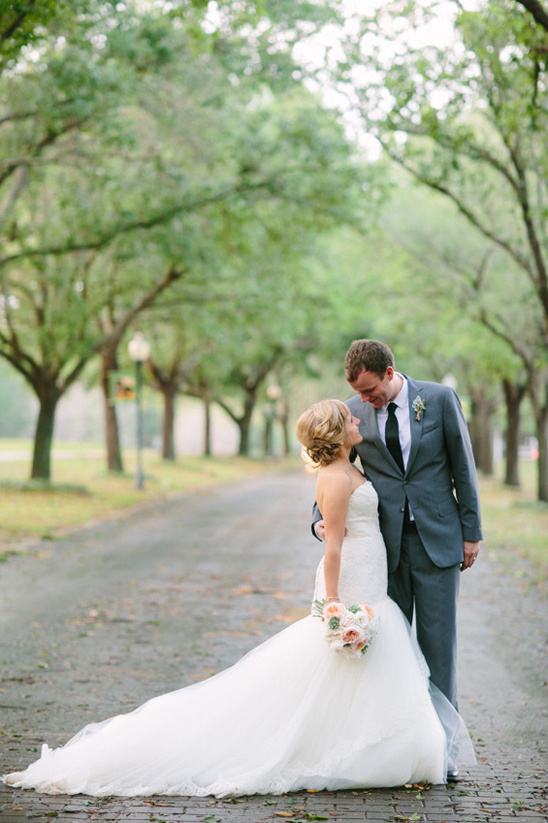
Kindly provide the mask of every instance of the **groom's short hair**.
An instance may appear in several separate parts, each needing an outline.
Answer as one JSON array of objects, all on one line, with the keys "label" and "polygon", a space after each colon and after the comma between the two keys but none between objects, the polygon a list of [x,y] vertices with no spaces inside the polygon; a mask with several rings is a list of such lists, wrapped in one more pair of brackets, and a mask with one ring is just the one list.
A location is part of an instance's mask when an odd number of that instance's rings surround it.
[{"label": "groom's short hair", "polygon": [[346,355],[344,365],[347,381],[354,382],[362,371],[366,370],[379,375],[383,376],[389,366],[395,368],[395,363],[393,354],[390,348],[385,344],[379,341],[366,339],[354,340],[349,348]]}]

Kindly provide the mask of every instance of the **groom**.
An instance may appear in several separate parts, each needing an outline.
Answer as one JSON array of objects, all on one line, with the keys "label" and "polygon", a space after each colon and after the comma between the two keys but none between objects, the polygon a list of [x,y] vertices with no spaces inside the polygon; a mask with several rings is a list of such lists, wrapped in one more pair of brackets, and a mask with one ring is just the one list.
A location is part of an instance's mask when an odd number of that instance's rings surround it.
[{"label": "groom", "polygon": [[[345,357],[346,380],[357,394],[347,402],[353,415],[359,418],[363,441],[355,447],[367,478],[371,480],[378,494],[380,524],[387,550],[389,581],[388,592],[411,622],[414,614],[418,641],[429,665],[432,681],[457,708],[456,669],[456,613],[460,572],[471,567],[477,557],[482,536],[478,484],[469,435],[458,397],[451,388],[435,383],[414,380],[395,371],[394,357],[389,347],[378,341],[362,339],[353,342]],[[323,539],[324,533],[320,512],[315,508],[314,525],[317,536]],[[450,773],[447,779],[457,779],[459,775]]]}]

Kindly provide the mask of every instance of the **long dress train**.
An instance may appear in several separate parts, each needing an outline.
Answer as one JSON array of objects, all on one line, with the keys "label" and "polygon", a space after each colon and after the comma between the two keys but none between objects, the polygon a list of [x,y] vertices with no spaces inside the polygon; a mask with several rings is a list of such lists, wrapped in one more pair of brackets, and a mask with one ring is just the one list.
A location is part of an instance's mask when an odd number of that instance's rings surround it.
[{"label": "long dress train", "polygon": [[[278,794],[305,789],[328,790],[390,786],[417,782],[444,783],[449,757],[453,759],[457,744],[447,736],[461,734],[460,756],[473,761],[473,751],[456,710],[429,684],[427,667],[400,610],[387,595],[386,555],[377,515],[377,495],[368,481],[356,489],[350,501],[341,565],[339,595],[346,605],[365,603],[373,607],[378,618],[378,632],[370,648],[361,659],[346,659],[327,645],[322,621],[311,615],[296,622],[243,657],[237,664],[205,681],[152,699],[134,711],[85,727],[63,747],[55,750],[43,745],[41,757],[24,771],[3,776],[6,784],[50,794],[84,794],[96,796],[217,795]],[[318,569],[314,598],[321,599],[325,594],[323,560]]]}]

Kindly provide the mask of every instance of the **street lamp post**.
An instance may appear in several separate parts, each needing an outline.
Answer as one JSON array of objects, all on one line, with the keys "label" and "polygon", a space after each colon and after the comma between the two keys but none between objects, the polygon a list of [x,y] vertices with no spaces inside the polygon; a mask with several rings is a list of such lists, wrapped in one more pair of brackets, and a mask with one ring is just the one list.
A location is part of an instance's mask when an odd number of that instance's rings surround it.
[{"label": "street lamp post", "polygon": [[136,400],[137,422],[137,464],[136,487],[143,490],[144,484],[144,477],[142,465],[142,408],[141,403],[142,381],[142,364],[148,360],[150,353],[150,347],[142,332],[137,331],[128,346],[128,352],[130,357],[136,365]]}]

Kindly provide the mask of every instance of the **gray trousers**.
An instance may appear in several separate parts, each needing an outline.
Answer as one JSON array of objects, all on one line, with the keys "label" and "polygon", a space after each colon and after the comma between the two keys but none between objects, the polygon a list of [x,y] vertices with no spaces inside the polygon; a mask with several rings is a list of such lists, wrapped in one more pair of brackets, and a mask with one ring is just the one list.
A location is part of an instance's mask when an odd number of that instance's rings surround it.
[{"label": "gray trousers", "polygon": [[431,680],[457,709],[456,661],[457,653],[456,626],[456,613],[461,571],[459,564],[446,568],[439,568],[429,559],[414,524],[405,524],[403,531],[400,561],[395,572],[389,575],[388,588],[389,596],[398,604],[410,623],[415,615],[417,639],[430,669]]}]

